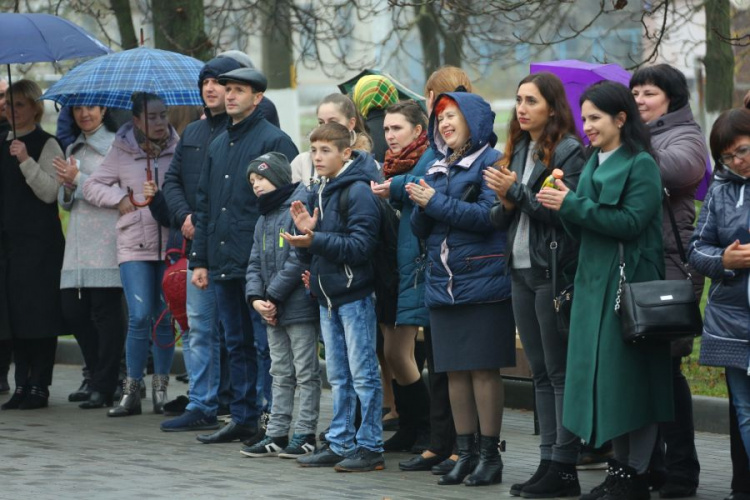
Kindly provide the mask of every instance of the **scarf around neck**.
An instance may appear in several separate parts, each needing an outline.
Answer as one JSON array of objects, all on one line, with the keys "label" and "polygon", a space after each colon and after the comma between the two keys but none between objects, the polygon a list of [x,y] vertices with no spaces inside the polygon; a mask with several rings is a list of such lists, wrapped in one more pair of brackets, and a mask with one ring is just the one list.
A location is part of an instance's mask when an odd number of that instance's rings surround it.
[{"label": "scarf around neck", "polygon": [[288,199],[291,194],[295,191],[299,184],[299,182],[284,185],[271,192],[261,195],[258,199],[258,208],[261,215],[265,215],[278,208],[282,203]]},{"label": "scarf around neck", "polygon": [[163,150],[166,149],[169,140],[171,136],[171,125],[169,131],[170,133],[163,139],[156,141],[147,137],[140,129],[134,126],[133,129],[136,142],[143,151],[152,158],[158,158]]},{"label": "scarf around neck", "polygon": [[383,169],[386,179],[398,175],[408,172],[413,168],[427,149],[427,134],[424,129],[421,134],[405,148],[398,153],[393,153],[389,148],[386,152],[383,165]]}]

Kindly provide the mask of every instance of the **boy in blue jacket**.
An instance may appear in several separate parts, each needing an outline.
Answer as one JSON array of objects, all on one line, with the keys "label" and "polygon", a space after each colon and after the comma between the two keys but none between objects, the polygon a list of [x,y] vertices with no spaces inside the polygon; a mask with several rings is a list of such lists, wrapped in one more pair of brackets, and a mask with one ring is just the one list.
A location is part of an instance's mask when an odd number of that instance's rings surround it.
[{"label": "boy in blue jacket", "polygon": [[[296,247],[301,259],[310,263],[310,287],[320,303],[320,325],[326,348],[326,365],[333,396],[333,418],[326,438],[327,444],[314,454],[298,458],[299,465],[305,467],[334,467],[338,472],[379,470],[384,469],[381,413],[382,391],[376,354],[376,320],[373,300],[375,271],[371,262],[376,246],[381,215],[379,203],[370,190],[370,180],[377,180],[377,169],[369,153],[351,150],[352,138],[348,129],[338,123],[328,123],[317,128],[311,136],[311,157],[321,180],[310,206],[315,206],[312,216],[299,200],[292,203],[291,214],[300,235],[282,234],[284,238]],[[362,424],[355,434],[354,424],[357,398],[362,405]],[[347,185],[347,201],[339,200]],[[346,206],[346,215],[339,212],[343,202]]]},{"label": "boy in blue jacket", "polygon": [[[292,202],[306,198],[306,189],[298,183],[292,183],[291,165],[282,153],[272,152],[261,156],[250,163],[247,171],[248,181],[257,197],[260,216],[256,224],[252,249],[246,275],[246,300],[263,318],[266,324],[271,358],[272,394],[273,404],[264,439],[255,444],[243,447],[240,453],[252,457],[267,457],[296,458],[313,452],[316,447],[315,436],[318,418],[321,387],[320,370],[317,352],[319,312],[317,304],[307,293],[300,277],[306,267],[279,234],[293,231],[294,227],[289,208]],[[291,442],[288,437],[291,425],[295,388],[299,388],[299,408],[293,436]]]}]

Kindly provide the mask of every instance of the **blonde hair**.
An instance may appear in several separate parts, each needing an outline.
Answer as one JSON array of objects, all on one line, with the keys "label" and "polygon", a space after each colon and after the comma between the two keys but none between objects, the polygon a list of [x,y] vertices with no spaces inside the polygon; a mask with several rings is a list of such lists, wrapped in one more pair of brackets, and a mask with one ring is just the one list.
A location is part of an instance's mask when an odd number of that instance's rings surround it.
[{"label": "blonde hair", "polygon": [[[40,122],[44,113],[44,106],[42,102],[38,100],[42,93],[41,89],[37,83],[31,80],[23,79],[13,83],[8,90],[14,99],[22,98],[30,101],[31,105],[35,107],[35,112],[34,119],[36,123]],[[10,106],[11,101],[9,96],[7,106]]]}]

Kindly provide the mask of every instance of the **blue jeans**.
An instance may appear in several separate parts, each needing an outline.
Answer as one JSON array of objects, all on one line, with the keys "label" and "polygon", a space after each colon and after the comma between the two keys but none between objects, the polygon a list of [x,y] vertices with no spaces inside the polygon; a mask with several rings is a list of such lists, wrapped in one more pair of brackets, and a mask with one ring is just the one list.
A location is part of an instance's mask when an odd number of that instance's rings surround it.
[{"label": "blue jeans", "polygon": [[187,299],[186,303],[189,325],[190,329],[186,332],[187,340],[183,334],[183,354],[189,377],[189,399],[188,410],[199,410],[209,416],[217,415],[218,401],[217,397],[220,373],[220,346],[216,296],[213,283],[209,280],[208,287],[203,291],[190,283],[193,272],[189,270],[187,276]]},{"label": "blue jeans", "polygon": [[747,376],[747,370],[730,367],[726,367],[726,382],[729,387],[733,405],[735,409],[741,438],[746,452],[750,459],[750,376]]},{"label": "blue jeans", "polygon": [[[128,306],[128,331],[126,341],[126,354],[127,376],[138,380],[142,379],[147,360],[153,325],[166,306],[161,289],[162,278],[166,267],[165,262],[155,261],[131,261],[120,264],[120,272],[123,290]],[[154,344],[152,348],[155,374],[169,374],[175,347],[163,348]],[[175,339],[171,323],[171,314],[167,313],[156,329],[156,337],[159,344],[168,345]]]},{"label": "blue jeans", "polygon": [[[383,452],[381,411],[382,403],[382,389],[376,353],[376,320],[374,306],[372,297],[368,297],[334,308],[329,312],[328,308],[320,306],[321,332],[325,344],[327,376],[332,389],[333,405],[333,418],[326,438],[334,452],[342,456],[350,456],[358,446],[371,451]],[[354,423],[358,397],[361,403],[362,422],[356,433]]]},{"label": "blue jeans", "polygon": [[220,280],[214,283],[216,296],[218,317],[223,327],[226,346],[228,353],[229,374],[232,390],[232,399],[230,403],[230,410],[233,422],[240,425],[255,425],[258,415],[256,407],[257,356],[254,344],[253,326],[250,315],[250,308],[245,299],[245,279]]},{"label": "blue jeans", "polygon": [[267,329],[260,315],[252,308],[251,313],[255,340],[254,345],[257,352],[258,364],[258,371],[256,387],[257,397],[257,401],[256,406],[259,414],[262,412],[270,412],[272,401],[272,378],[270,373],[271,365],[271,359]]}]

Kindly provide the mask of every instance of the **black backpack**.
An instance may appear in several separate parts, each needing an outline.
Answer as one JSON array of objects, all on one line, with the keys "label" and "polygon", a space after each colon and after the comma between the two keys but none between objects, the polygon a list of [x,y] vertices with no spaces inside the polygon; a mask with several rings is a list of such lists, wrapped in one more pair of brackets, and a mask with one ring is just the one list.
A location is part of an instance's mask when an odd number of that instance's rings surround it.
[{"label": "black backpack", "polygon": [[[399,275],[397,259],[398,235],[400,213],[396,210],[383,198],[376,197],[380,208],[381,218],[375,251],[372,260],[374,269],[376,296],[385,293],[397,297],[399,289]],[[348,211],[349,191],[351,183],[342,189],[339,198],[339,212],[341,219],[344,223],[348,222]]]}]

